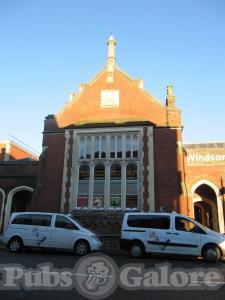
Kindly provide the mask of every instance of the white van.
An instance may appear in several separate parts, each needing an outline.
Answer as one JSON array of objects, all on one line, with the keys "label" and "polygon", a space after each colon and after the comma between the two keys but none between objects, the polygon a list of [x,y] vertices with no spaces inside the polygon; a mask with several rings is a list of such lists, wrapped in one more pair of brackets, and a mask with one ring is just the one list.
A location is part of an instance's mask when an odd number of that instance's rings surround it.
[{"label": "white van", "polygon": [[120,249],[128,250],[133,257],[139,257],[145,253],[157,253],[189,255],[198,257],[202,256],[209,261],[218,261],[221,257],[225,255],[225,235],[213,231],[190,218],[173,212],[171,213],[150,213],[125,213],[123,220],[120,244]]},{"label": "white van", "polygon": [[102,242],[98,236],[89,230],[85,229],[76,219],[69,215],[53,213],[47,213],[21,212],[12,214],[8,225],[3,236],[3,241],[11,252],[19,252],[24,247],[47,248],[71,250],[75,252],[78,256],[84,255],[91,251],[101,250]]}]

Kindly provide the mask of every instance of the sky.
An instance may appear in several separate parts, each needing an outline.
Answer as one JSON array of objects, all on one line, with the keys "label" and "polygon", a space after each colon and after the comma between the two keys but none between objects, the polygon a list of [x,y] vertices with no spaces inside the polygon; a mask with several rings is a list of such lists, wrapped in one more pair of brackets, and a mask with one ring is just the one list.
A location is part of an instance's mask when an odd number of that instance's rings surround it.
[{"label": "sky", "polygon": [[183,127],[183,142],[200,142],[225,141],[225,17],[225,0],[116,0],[112,1],[98,0],[0,0],[0,139],[15,137],[35,150],[41,152],[44,120],[47,115],[57,113],[68,99],[70,91],[77,92],[80,83],[89,81],[107,62],[107,50],[106,41],[112,31],[117,41],[116,54],[116,64],[133,78],[144,78],[144,88],[164,104],[166,99],[166,85],[173,84],[177,107],[181,108]]}]

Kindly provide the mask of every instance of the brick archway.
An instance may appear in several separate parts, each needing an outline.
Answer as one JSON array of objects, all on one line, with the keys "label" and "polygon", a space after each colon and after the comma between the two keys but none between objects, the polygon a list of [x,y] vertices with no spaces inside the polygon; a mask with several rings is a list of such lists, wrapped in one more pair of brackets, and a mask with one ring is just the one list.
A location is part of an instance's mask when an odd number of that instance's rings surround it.
[{"label": "brick archway", "polygon": [[[211,197],[203,196],[205,195],[200,195],[200,200],[202,197],[202,201],[203,201],[208,198],[208,199],[216,197],[215,198],[214,200],[215,206],[211,207],[214,215],[214,228],[220,232],[224,232],[224,217],[223,210],[222,201],[218,187],[212,182],[208,180],[201,180],[197,182],[191,187],[192,200],[193,206],[195,201],[195,196],[194,196],[197,190],[203,186],[208,187],[208,190],[211,191]],[[215,208],[216,205],[216,210],[217,214],[216,215],[215,210],[213,210],[213,207]],[[218,225],[218,226],[215,225],[216,223],[216,221],[217,221]],[[218,220],[215,220],[216,217]]]},{"label": "brick archway", "polygon": [[18,187],[17,187],[11,190],[8,195],[5,209],[5,213],[4,228],[5,228],[7,224],[11,214],[12,203],[14,195],[18,192],[23,191],[27,191],[32,193],[34,190],[33,188],[26,186],[20,186]]},{"label": "brick archway", "polygon": [[[217,210],[217,206],[215,202],[213,200],[202,197],[201,197],[198,195],[196,195],[197,197],[193,199],[194,207],[196,210],[197,206],[201,211],[201,215],[202,219],[201,221],[196,218],[196,213],[195,215],[195,219],[204,225],[212,229],[213,230],[217,231],[219,230],[218,217]],[[207,221],[207,217],[211,219],[209,219]],[[208,215],[207,213],[208,211]]]}]

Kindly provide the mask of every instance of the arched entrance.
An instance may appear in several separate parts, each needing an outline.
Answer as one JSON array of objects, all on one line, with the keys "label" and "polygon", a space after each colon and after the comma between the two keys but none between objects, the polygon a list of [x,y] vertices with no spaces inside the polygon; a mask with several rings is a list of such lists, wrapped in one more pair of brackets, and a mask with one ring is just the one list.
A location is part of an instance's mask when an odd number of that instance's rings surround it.
[{"label": "arched entrance", "polygon": [[8,194],[5,212],[5,218],[4,225],[6,226],[10,217],[11,213],[16,212],[25,211],[29,211],[31,202],[33,189],[29,187],[25,186],[20,186],[10,191],[10,193]]},{"label": "arched entrance", "polygon": [[207,198],[203,196],[201,196],[203,190],[210,192],[210,187],[208,187],[200,186],[196,191],[196,192],[193,199],[194,205],[194,215],[196,220],[202,224],[214,230],[218,231],[219,229],[218,216],[217,212],[216,197],[215,192],[212,198]]},{"label": "arched entrance", "polygon": [[208,181],[201,180],[201,181],[195,184],[192,188],[192,198],[194,206],[194,216],[197,221],[215,231],[224,232],[224,224],[222,204],[220,197],[218,188],[212,183]]},{"label": "arched entrance", "polygon": [[14,212],[20,212],[29,211],[31,202],[31,198],[32,194],[30,191],[24,190],[22,190],[17,192],[13,195],[12,200],[11,209],[10,214]]}]

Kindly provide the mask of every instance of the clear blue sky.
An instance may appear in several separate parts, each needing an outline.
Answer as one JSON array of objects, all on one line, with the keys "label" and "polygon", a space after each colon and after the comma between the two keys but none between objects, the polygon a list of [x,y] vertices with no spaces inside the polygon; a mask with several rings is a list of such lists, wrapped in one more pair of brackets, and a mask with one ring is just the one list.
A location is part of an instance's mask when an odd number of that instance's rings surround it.
[{"label": "clear blue sky", "polygon": [[224,131],[225,113],[225,0],[219,0],[120,0],[108,1],[100,0],[0,0],[0,138],[7,138],[11,134],[37,150],[41,150],[43,124],[45,116],[56,113],[61,109],[68,97],[70,91],[77,91],[79,83],[89,81],[105,64],[107,55],[106,42],[112,26],[117,42],[116,56],[118,65],[133,78],[143,78],[145,88],[161,101],[165,102],[167,84],[173,84],[177,105],[181,108],[184,127],[183,142],[225,141]]}]

